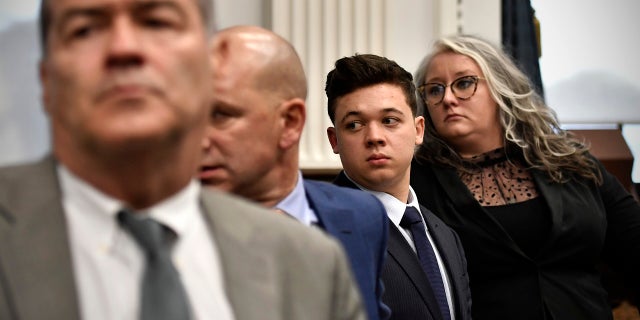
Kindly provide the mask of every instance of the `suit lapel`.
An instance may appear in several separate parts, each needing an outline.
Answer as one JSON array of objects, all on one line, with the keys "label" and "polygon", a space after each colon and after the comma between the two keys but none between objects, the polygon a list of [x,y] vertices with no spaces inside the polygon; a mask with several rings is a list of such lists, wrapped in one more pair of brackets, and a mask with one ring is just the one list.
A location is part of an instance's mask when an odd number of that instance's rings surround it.
[{"label": "suit lapel", "polygon": [[359,190],[359,188],[345,175],[344,171],[341,171],[336,177],[333,182],[335,184],[339,186],[346,187]]},{"label": "suit lapel", "polygon": [[[6,204],[7,208],[0,208],[5,211],[0,218],[0,233],[3,237],[0,241],[1,265],[0,272],[5,273],[5,278],[12,293],[16,317],[28,319],[40,318],[61,319],[79,319],[79,309],[73,274],[66,221],[61,202],[61,194],[55,169],[55,162],[51,156],[39,163],[18,169],[16,173],[20,177],[10,190],[0,190],[0,201]],[[2,192],[10,196],[3,200]]]},{"label": "suit lapel", "polygon": [[545,200],[551,212],[551,216],[552,224],[549,239],[541,249],[542,250],[551,245],[552,241],[558,237],[561,232],[563,211],[562,191],[562,187],[559,183],[554,183],[543,173],[533,169],[532,174],[541,195]]},{"label": "suit lapel", "polygon": [[[202,190],[201,203],[217,249],[220,262],[223,270],[225,289],[236,318],[241,319],[278,319],[280,315],[277,306],[282,305],[280,295],[273,285],[277,272],[270,256],[273,252],[261,250],[264,246],[263,238],[264,233],[257,229],[259,224],[245,221],[251,218],[237,213],[242,212],[272,215],[273,213],[268,211],[262,212],[244,202],[230,200],[229,196],[207,190]],[[274,310],[268,314],[264,314],[264,310]]]},{"label": "suit lapel", "polygon": [[332,201],[328,194],[317,188],[312,184],[306,181],[305,182],[305,191],[310,205],[320,222],[323,229],[328,233],[338,238],[344,244],[351,243],[350,239],[354,230],[352,212],[344,209],[337,205],[336,201]]},{"label": "suit lapel", "polygon": [[500,224],[489,214],[484,210],[471,194],[465,184],[459,179],[455,170],[447,168],[437,167],[431,167],[434,175],[441,185],[444,191],[451,200],[456,209],[459,214],[465,215],[465,218],[475,221],[479,226],[481,231],[488,234],[490,238],[494,238],[496,241],[504,244],[524,258],[530,260],[530,259],[516,244]]}]

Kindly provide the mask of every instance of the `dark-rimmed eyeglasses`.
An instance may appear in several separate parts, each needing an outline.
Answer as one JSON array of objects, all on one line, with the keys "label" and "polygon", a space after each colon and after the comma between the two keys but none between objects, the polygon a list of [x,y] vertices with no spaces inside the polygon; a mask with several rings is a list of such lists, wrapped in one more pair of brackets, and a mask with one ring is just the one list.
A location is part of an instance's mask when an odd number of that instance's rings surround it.
[{"label": "dark-rimmed eyeglasses", "polygon": [[432,83],[425,83],[417,88],[419,94],[427,106],[434,106],[439,104],[443,101],[447,87],[450,87],[453,94],[456,98],[463,100],[467,100],[473,96],[477,89],[477,84],[480,77],[476,76],[464,76],[455,80],[448,85],[444,85],[440,83],[430,82]]}]

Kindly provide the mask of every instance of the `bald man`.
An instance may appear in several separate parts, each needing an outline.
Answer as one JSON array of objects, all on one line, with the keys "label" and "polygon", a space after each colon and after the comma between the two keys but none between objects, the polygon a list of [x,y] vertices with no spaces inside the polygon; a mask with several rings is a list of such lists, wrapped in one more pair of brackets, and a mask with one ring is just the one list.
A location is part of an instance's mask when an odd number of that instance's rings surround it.
[{"label": "bald man", "polygon": [[305,225],[319,227],[339,240],[347,253],[365,305],[369,319],[387,319],[390,311],[381,301],[382,291],[381,274],[385,254],[388,224],[384,207],[375,197],[363,192],[316,181],[304,180],[299,169],[299,145],[306,115],[305,101],[307,93],[307,84],[302,64],[294,48],[286,40],[270,31],[253,26],[239,26],[220,31],[213,39],[214,101],[210,124],[203,145],[205,155],[199,176],[204,185],[236,194],[289,215]]}]

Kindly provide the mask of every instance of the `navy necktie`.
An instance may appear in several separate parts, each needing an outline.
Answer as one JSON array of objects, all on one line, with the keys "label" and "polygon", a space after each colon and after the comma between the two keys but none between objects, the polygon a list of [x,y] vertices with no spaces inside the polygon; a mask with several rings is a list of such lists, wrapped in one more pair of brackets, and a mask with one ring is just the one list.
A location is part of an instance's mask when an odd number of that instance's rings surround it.
[{"label": "navy necktie", "polygon": [[140,319],[145,320],[173,319],[178,320],[189,319],[189,309],[188,300],[179,275],[172,262],[167,237],[167,233],[172,231],[152,219],[140,219],[128,210],[121,210],[118,214],[118,219],[120,223],[133,237],[145,253],[146,261],[146,266],[142,280],[141,293]]},{"label": "navy necktie", "polygon": [[440,271],[434,251],[425,231],[420,214],[413,206],[407,206],[399,226],[410,230],[416,248],[417,254],[420,264],[428,279],[435,297],[439,305],[444,320],[450,320],[450,313],[447,300],[443,282]]}]

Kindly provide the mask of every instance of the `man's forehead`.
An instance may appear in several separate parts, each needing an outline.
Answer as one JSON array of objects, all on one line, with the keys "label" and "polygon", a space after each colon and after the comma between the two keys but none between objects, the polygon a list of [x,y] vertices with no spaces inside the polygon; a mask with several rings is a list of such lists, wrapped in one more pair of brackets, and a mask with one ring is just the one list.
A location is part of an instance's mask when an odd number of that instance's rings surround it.
[{"label": "man's forehead", "polygon": [[260,60],[253,52],[248,51],[239,43],[228,45],[230,50],[226,51],[220,49],[220,47],[214,49],[214,53],[212,61],[215,70],[213,74],[216,79],[215,85],[224,83],[233,86],[241,82],[247,84],[252,83],[256,76],[265,65],[264,60]]},{"label": "man's forehead", "polygon": [[339,101],[336,105],[335,115],[338,121],[344,121],[351,118],[363,118],[377,119],[392,115],[403,116],[406,114],[410,114],[411,110],[409,106],[405,103],[389,105],[378,105],[364,104],[359,101],[353,101],[349,102],[343,101]]},{"label": "man's forehead", "polygon": [[405,110],[410,108],[406,105],[387,105],[389,106],[381,105],[362,105],[357,103],[355,104],[347,104],[339,105],[337,109],[343,112],[341,113],[345,113],[345,116],[352,115],[356,116],[360,115],[373,116],[382,116],[390,114],[403,114]]},{"label": "man's forehead", "polygon": [[181,6],[192,6],[197,9],[197,0],[46,0],[51,11],[55,13],[64,10],[78,8],[90,8],[113,7],[126,7],[135,8],[139,6],[144,6],[155,3],[160,4],[164,3]]}]

